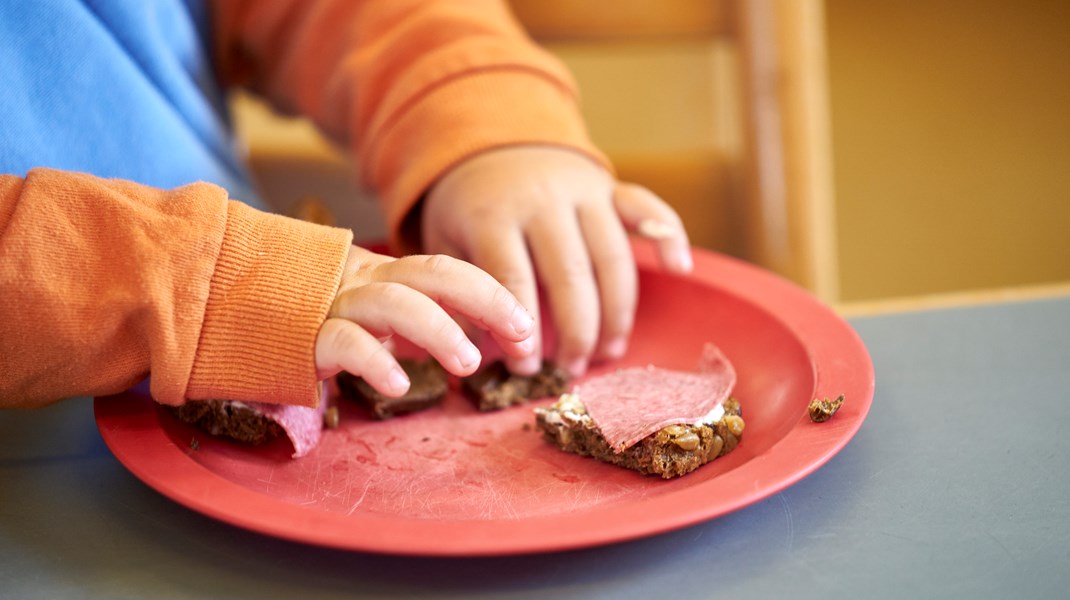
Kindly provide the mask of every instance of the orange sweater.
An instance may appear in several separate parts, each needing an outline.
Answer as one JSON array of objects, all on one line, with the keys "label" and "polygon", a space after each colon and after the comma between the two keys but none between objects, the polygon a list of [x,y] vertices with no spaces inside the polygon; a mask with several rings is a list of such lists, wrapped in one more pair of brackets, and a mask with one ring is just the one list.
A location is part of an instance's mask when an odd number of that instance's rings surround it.
[{"label": "orange sweater", "polygon": [[[169,191],[74,173],[39,168],[23,177],[0,175],[0,406],[39,406],[64,397],[113,393],[126,389],[151,372],[153,398],[166,404],[212,398],[315,405],[317,395],[313,343],[337,288],[352,233],[261,213],[229,198],[223,189],[200,182]],[[579,115],[572,80],[557,61],[530,43],[501,2],[491,0],[287,1],[262,2],[218,0],[213,4],[218,68],[225,83],[245,85],[265,96],[282,110],[307,115],[332,137],[353,147],[364,179],[382,196],[394,247],[403,247],[404,222],[428,186],[449,168],[475,153],[510,144],[541,143],[571,148],[605,162],[589,141]]]}]

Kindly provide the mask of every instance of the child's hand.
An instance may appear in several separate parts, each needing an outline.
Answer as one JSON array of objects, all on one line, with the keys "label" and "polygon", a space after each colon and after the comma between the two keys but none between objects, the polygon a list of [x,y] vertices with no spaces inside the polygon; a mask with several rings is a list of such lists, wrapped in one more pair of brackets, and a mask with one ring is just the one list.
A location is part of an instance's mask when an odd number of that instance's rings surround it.
[{"label": "child's hand", "polygon": [[375,389],[388,396],[400,396],[408,390],[409,381],[397,362],[381,341],[396,334],[427,350],[447,371],[459,376],[470,375],[478,366],[482,357],[447,310],[455,311],[491,333],[510,357],[519,358],[532,354],[534,320],[510,293],[485,272],[465,262],[445,256],[413,256],[395,259],[352,246],[350,250],[341,284],[329,314],[316,339],[315,356],[318,378],[325,379],[343,370],[363,378]]},{"label": "child's hand", "polygon": [[[501,281],[537,319],[539,314],[538,280],[547,293],[558,335],[557,362],[575,376],[583,374],[592,355],[601,358],[617,358],[625,352],[633,324],[638,295],[636,269],[626,231],[649,230],[657,240],[662,263],[671,270],[684,273],[692,268],[688,238],[677,214],[654,194],[637,186],[617,183],[610,174],[586,157],[571,151],[552,147],[522,146],[484,152],[453,168],[435,184],[426,198],[422,218],[423,248],[469,260]],[[538,369],[542,345],[535,327],[534,354],[522,359],[509,359],[511,370],[526,375]]]}]

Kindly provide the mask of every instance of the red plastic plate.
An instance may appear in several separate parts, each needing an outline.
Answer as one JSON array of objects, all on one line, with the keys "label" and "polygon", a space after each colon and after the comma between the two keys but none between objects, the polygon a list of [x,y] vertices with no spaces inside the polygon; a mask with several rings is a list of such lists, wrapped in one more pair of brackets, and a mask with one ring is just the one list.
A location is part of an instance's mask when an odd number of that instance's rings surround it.
[{"label": "red plastic plate", "polygon": [[[216,519],[268,535],[336,548],[409,555],[500,555],[573,549],[643,537],[715,518],[773,495],[819,468],[846,444],[862,424],[873,398],[873,370],[867,351],[850,326],[807,293],[780,278],[736,260],[697,250],[695,274],[684,278],[657,272],[650,251],[638,247],[641,296],[632,348],[621,361],[592,370],[647,364],[693,370],[705,342],[716,343],[734,363],[740,380],[734,394],[741,400],[747,429],[736,451],[686,476],[665,481],[561,452],[542,440],[534,430],[531,405],[493,413],[478,413],[454,391],[439,408],[383,422],[371,421],[360,408],[343,403],[341,427],[327,431],[320,446],[306,458],[292,460],[286,440],[253,449],[211,437],[178,421],[139,391],[95,400],[98,429],[117,459],[146,484],[179,503]],[[848,400],[833,420],[816,425],[805,415],[810,399],[845,394]]]}]

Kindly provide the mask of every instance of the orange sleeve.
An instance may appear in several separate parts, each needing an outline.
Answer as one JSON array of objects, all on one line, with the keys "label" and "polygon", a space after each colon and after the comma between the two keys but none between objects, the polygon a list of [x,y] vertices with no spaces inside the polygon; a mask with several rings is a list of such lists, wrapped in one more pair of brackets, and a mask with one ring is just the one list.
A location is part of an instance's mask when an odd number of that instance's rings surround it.
[{"label": "orange sleeve", "polygon": [[351,240],[351,233],[259,212],[228,198],[224,189],[202,182],[167,191],[131,183],[48,169],[34,169],[24,178],[0,174],[0,373],[0,407],[37,406],[70,396],[107,394],[125,390],[152,372],[151,391],[156,401],[178,405],[186,399],[219,398],[313,405],[318,401],[313,350],[315,336],[334,298]]},{"label": "orange sleeve", "polygon": [[610,168],[604,156],[591,144],[580,115],[574,83],[566,69],[553,57],[532,43],[516,22],[502,0],[406,0],[372,1],[341,0],[260,2],[253,0],[216,0],[214,17],[220,74],[226,82],[244,84],[269,98],[280,110],[307,115],[331,136],[348,144],[356,156],[363,181],[376,190],[383,201],[393,244],[399,247],[403,222],[431,183],[458,162],[484,150],[513,144],[548,144],[574,149]]}]

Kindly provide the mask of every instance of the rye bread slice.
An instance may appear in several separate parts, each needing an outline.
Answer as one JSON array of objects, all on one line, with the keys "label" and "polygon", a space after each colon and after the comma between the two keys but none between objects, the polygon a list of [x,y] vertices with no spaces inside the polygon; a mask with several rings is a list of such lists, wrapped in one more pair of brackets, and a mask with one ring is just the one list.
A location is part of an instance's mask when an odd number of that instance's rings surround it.
[{"label": "rye bread slice", "polygon": [[441,365],[432,359],[423,360],[399,359],[399,364],[409,377],[411,383],[408,392],[401,397],[393,398],[383,395],[373,388],[363,379],[344,372],[337,375],[337,382],[342,396],[366,406],[377,419],[387,419],[400,415],[420,411],[438,405],[444,398],[448,389],[447,374]]},{"label": "rye bread slice", "polygon": [[270,441],[284,433],[282,427],[273,420],[258,412],[248,405],[241,402],[218,400],[190,401],[178,407],[169,407],[179,420],[204,430],[212,435],[229,438],[246,444],[259,445]]},{"label": "rye bread slice", "polygon": [[523,376],[510,373],[502,361],[495,361],[476,373],[463,379],[461,384],[463,393],[475,404],[480,411],[491,411],[498,410],[537,399],[559,396],[568,390],[569,378],[565,372],[549,361],[543,361],[540,370],[531,376]]}]

